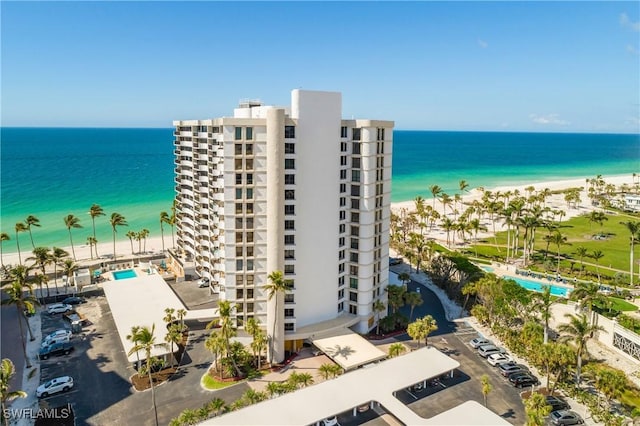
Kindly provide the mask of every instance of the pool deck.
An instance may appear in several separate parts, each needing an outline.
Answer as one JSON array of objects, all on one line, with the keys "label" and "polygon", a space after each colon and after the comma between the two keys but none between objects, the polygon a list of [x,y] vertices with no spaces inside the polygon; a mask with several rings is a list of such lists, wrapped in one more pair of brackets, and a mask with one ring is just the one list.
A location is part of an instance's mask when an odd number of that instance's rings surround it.
[{"label": "pool deck", "polygon": [[[522,271],[527,271],[529,270],[517,268],[513,265],[508,265],[492,262],[491,267],[495,275],[502,277],[506,276],[513,278],[519,278],[546,285],[552,285],[558,287],[566,288],[568,290],[573,291],[575,287],[571,283],[569,285],[570,279],[564,278],[568,283],[560,282],[554,279],[540,278],[530,275],[522,275]],[[543,274],[535,272],[531,272],[532,274],[543,275]],[[577,283],[581,281],[573,281]]]}]

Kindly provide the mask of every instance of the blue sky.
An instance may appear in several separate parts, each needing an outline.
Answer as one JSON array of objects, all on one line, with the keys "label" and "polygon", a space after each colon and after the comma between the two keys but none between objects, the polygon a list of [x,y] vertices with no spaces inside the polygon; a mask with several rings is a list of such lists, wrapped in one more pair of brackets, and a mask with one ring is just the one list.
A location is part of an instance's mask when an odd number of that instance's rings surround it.
[{"label": "blue sky", "polygon": [[259,98],[268,104],[287,105],[293,88],[343,92],[343,116],[395,120],[398,129],[614,132],[640,132],[640,7],[638,2],[286,2],[219,2],[1,2],[2,103],[2,126],[25,126],[170,127],[173,119],[211,118],[230,114],[241,98]]}]

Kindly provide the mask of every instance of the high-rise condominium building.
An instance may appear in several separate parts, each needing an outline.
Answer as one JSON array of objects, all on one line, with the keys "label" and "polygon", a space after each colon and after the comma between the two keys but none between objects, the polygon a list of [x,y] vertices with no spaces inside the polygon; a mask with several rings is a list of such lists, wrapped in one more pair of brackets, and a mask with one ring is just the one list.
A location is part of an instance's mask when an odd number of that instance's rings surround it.
[{"label": "high-rise condominium building", "polygon": [[[290,107],[265,106],[256,101],[242,102],[232,116],[202,120],[174,121],[177,206],[177,244],[176,259],[186,271],[192,266],[200,276],[208,278],[221,297],[234,303],[233,318],[239,328],[251,317],[260,320],[274,341],[273,360],[282,360],[285,351],[299,348],[303,340],[320,332],[348,326],[358,332],[368,332],[385,313],[373,309],[374,303],[379,300],[387,306],[388,260],[393,121],[341,119],[341,93],[301,90],[293,90]],[[270,299],[264,288],[272,271],[281,271],[289,290]]]}]

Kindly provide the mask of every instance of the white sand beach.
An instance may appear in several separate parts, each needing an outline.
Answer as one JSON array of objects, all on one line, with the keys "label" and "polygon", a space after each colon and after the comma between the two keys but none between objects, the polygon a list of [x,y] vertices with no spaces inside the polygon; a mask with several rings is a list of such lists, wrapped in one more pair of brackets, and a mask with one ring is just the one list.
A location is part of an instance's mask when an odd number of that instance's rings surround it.
[{"label": "white sand beach", "polygon": [[[585,213],[589,213],[595,209],[587,195],[587,180],[593,177],[584,177],[586,178],[536,182],[511,186],[501,186],[493,188],[484,188],[488,191],[504,193],[508,191],[514,192],[519,191],[521,195],[527,195],[525,188],[532,187],[537,191],[548,189],[552,191],[558,191],[573,188],[582,188],[580,195],[581,202],[575,208],[568,206],[563,194],[553,194],[548,199],[545,205],[553,209],[561,209],[566,213],[562,220],[569,219]],[[618,187],[626,183],[629,187],[633,187],[633,177],[630,173],[625,175],[601,176],[607,184],[612,184]],[[462,211],[474,201],[482,199],[483,191],[477,187],[461,195],[462,201],[465,205],[457,210]],[[425,230],[425,236],[441,243],[447,242],[446,233],[437,223],[431,230]],[[415,211],[415,202],[411,200],[391,204],[392,213],[401,214],[403,208],[407,213]],[[442,217],[447,216],[454,220],[454,215],[449,208],[445,213],[442,203],[436,200],[435,209]],[[486,219],[482,224],[487,227],[489,231],[477,233],[479,238],[485,238],[492,235],[492,224]],[[433,206],[433,198],[425,198],[425,205]],[[496,223],[496,232],[505,230],[501,223]],[[455,194],[449,194],[452,198]]]}]

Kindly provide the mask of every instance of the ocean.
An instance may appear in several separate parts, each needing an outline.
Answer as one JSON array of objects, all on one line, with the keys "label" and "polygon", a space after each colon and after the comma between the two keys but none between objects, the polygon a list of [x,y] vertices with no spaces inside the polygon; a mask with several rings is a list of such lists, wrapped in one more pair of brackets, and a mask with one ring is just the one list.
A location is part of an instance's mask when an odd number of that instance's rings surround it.
[{"label": "ocean", "polygon": [[[32,214],[40,219],[41,227],[31,229],[37,246],[69,246],[69,235],[62,218],[71,213],[78,217],[83,228],[72,230],[74,245],[86,244],[87,237],[92,235],[92,225],[88,210],[95,203],[102,206],[107,216],[96,219],[97,240],[101,243],[112,241],[112,233],[108,218],[113,211],[124,215],[130,226],[118,228],[118,240],[125,240],[126,231],[148,229],[151,237],[160,237],[159,215],[161,211],[170,212],[174,192],[173,129],[91,128],[1,128],[0,136],[0,229],[9,235],[12,241],[3,243],[4,253],[15,252],[15,224]],[[411,200],[418,195],[430,198],[429,185],[439,185],[448,194],[459,192],[459,180],[466,180],[470,188],[498,186],[575,178],[640,173],[640,135],[624,134],[580,134],[419,131],[394,131],[392,202]],[[23,252],[31,249],[28,235],[21,234],[20,239]],[[165,235],[170,239],[170,231],[165,225]]]}]

